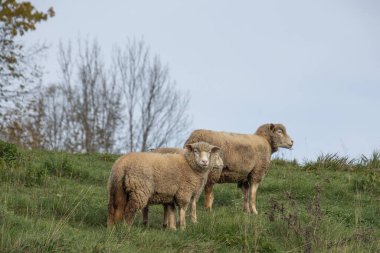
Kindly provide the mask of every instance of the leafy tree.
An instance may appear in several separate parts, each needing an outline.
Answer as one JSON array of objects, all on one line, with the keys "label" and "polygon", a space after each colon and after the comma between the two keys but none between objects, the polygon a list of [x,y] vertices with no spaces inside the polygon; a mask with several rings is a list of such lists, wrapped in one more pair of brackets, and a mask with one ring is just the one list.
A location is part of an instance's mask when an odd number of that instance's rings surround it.
[{"label": "leafy tree", "polygon": [[36,10],[34,6],[29,2],[21,2],[19,3],[15,0],[6,0],[0,2],[0,8],[1,6],[0,15],[0,20],[5,26],[11,30],[11,36],[24,35],[27,31],[36,29],[36,24],[42,21],[47,21],[48,17],[52,17],[55,15],[54,11],[52,7],[48,9],[46,13]]},{"label": "leafy tree", "polygon": [[35,57],[41,53],[46,47],[37,45],[30,49],[26,50],[23,44],[17,39],[29,31],[36,30],[36,24],[45,21],[50,17],[55,15],[53,8],[49,8],[46,12],[39,11],[29,2],[18,2],[15,0],[2,0],[0,3],[0,105],[0,113],[4,113],[4,107],[14,108],[22,99],[22,96],[29,93],[36,82],[35,80],[41,75],[40,69],[35,62]]}]

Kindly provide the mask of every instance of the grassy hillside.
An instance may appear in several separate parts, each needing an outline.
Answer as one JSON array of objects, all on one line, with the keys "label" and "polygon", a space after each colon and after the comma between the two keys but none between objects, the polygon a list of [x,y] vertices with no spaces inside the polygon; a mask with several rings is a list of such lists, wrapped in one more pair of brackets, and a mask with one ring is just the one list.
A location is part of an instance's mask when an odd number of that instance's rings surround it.
[{"label": "grassy hillside", "polygon": [[234,184],[217,185],[215,189],[215,203],[213,212],[207,212],[202,208],[203,196],[199,204],[197,224],[192,224],[188,218],[186,231],[168,231],[161,229],[161,206],[151,207],[149,228],[143,227],[140,214],[132,227],[121,225],[110,231],[106,230],[107,202],[106,183],[110,169],[117,156],[100,154],[71,154],[54,152],[17,150],[0,142],[0,252],[380,252],[380,160],[377,152],[371,157],[354,160],[334,155],[320,156],[317,161],[307,162],[303,167],[296,163],[279,160],[274,161],[258,192],[257,204],[259,216],[242,213],[242,204],[241,193]]}]

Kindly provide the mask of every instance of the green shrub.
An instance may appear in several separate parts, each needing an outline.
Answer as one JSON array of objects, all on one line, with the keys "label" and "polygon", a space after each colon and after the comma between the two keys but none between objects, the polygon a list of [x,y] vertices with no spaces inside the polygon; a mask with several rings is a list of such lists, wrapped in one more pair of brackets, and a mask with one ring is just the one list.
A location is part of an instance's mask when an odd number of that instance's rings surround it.
[{"label": "green shrub", "polygon": [[28,168],[26,172],[26,176],[23,181],[24,181],[26,186],[32,186],[39,185],[43,185],[45,181],[47,174],[47,172],[45,168],[40,166],[37,166],[33,165]]},{"label": "green shrub", "polygon": [[84,170],[78,169],[75,168],[67,156],[60,155],[56,155],[52,154],[44,161],[44,168],[46,168],[47,172],[51,175],[59,177],[63,177],[77,179],[84,180],[89,178],[89,172]]},{"label": "green shrub", "polygon": [[4,161],[8,163],[15,160],[19,157],[19,153],[17,149],[16,145],[2,141],[0,139],[0,158],[4,160]]},{"label": "green shrub", "polygon": [[353,186],[355,190],[372,192],[375,193],[380,193],[380,170],[375,170],[367,173],[364,176],[356,178],[353,181]]}]

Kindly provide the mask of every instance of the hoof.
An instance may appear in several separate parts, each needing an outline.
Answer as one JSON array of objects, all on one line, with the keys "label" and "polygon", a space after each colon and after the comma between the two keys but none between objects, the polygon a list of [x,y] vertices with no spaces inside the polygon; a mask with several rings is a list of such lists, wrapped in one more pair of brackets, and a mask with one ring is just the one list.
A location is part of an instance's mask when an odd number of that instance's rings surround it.
[{"label": "hoof", "polygon": [[251,207],[251,213],[256,214],[254,215],[258,215],[258,212],[255,207]]}]

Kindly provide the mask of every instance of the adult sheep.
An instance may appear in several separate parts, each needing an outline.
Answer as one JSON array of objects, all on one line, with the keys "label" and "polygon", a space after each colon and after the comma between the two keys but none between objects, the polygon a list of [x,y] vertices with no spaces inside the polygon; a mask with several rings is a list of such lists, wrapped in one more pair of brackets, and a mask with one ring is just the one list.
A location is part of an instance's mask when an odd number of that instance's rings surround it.
[{"label": "adult sheep", "polygon": [[[255,203],[256,197],[256,193],[260,183],[263,179],[270,165],[271,154],[277,151],[279,147],[290,149],[293,145],[293,140],[287,134],[285,126],[281,124],[264,124],[258,128],[255,134],[244,134],[221,132],[206,130],[195,130],[186,141],[185,145],[200,141],[204,141],[221,148],[220,155],[223,161],[224,165],[221,175],[215,183],[238,183],[238,186],[241,187],[243,194],[243,208],[245,212],[258,214]],[[205,207],[211,210],[213,202],[213,182],[208,181],[205,186]]]},{"label": "adult sheep", "polygon": [[[211,171],[208,173],[207,182],[205,179],[204,183],[209,182],[216,182],[219,178],[221,174],[223,166],[223,161],[219,155],[215,155],[210,158]],[[183,154],[187,151],[181,148],[165,147],[161,147],[154,149],[150,150],[151,152],[163,154],[169,154],[167,153],[176,154]],[[201,193],[201,189],[196,196],[192,199],[191,204],[191,221],[195,223],[197,220],[196,208],[196,204],[199,199]],[[175,207],[172,205],[166,204],[164,205],[163,222],[163,227],[167,227],[169,222],[169,212],[175,210]],[[143,219],[145,226],[148,221],[148,211],[149,213],[148,206],[143,210]],[[203,191],[203,186],[202,189]]]},{"label": "adult sheep", "polygon": [[[108,219],[107,223],[108,227],[112,227],[115,220],[121,221],[125,211],[125,217],[127,224],[132,224],[136,212],[144,208],[150,204],[170,204],[175,203],[179,209],[179,225],[181,229],[185,228],[185,212],[190,201],[201,191],[208,174],[211,168],[210,157],[218,153],[219,147],[214,146],[204,142],[198,142],[184,146],[186,150],[183,154],[161,154],[150,152],[130,153],[119,158],[112,167],[111,174],[108,183],[109,198],[108,211]],[[175,223],[173,219],[174,211],[169,212],[171,222],[169,222],[170,228],[175,229]]]}]

